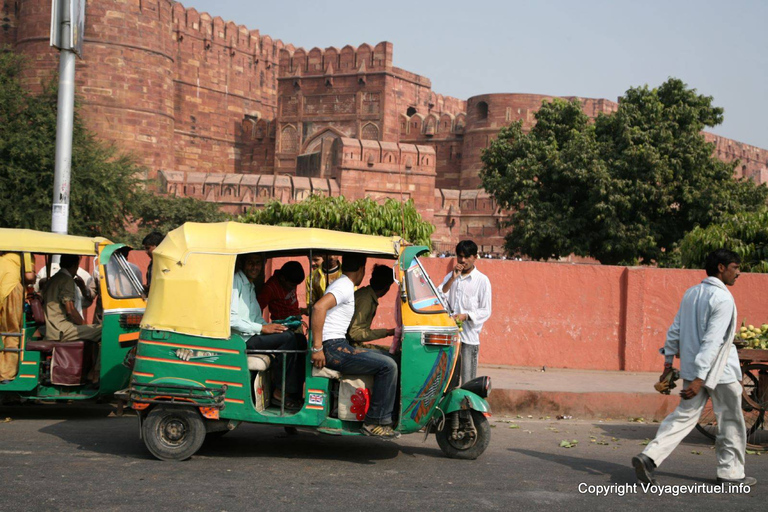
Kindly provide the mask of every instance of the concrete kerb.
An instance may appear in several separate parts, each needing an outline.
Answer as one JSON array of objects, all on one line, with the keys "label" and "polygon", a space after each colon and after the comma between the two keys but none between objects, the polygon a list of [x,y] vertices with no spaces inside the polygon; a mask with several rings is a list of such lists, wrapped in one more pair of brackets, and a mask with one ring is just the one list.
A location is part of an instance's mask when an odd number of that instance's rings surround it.
[{"label": "concrete kerb", "polygon": [[660,421],[676,407],[679,401],[676,388],[670,395],[662,395],[654,390],[653,385],[658,379],[658,373],[559,369],[481,365],[478,369],[478,375],[486,375],[492,378],[492,390],[489,399],[494,415],[531,415],[535,417],[565,415],[583,419],[600,418],[624,419],[629,418],[643,418],[648,421],[656,420]]}]

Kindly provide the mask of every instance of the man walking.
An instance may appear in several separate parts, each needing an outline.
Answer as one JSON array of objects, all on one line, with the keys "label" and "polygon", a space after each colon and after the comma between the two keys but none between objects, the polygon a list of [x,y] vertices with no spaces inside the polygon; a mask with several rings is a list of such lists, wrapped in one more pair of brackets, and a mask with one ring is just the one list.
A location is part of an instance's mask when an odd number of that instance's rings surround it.
[{"label": "man walking", "polygon": [[452,272],[447,275],[440,286],[442,293],[447,294],[448,303],[452,310],[454,317],[462,328],[460,335],[461,345],[461,384],[468,382],[476,377],[480,341],[479,336],[485,323],[491,315],[492,296],[490,280],[475,267],[478,251],[477,245],[472,240],[463,240],[456,245],[456,255],[457,263]]},{"label": "man walking", "polygon": [[740,383],[742,377],[736,348],[732,344],[737,322],[735,302],[726,286],[733,286],[739,275],[740,257],[732,251],[720,248],[707,256],[705,266],[708,277],[685,293],[676,317],[668,331],[665,346],[659,351],[666,357],[661,382],[672,370],[673,357],[677,355],[680,359],[680,374],[684,381],[680,404],[661,424],[654,440],[649,443],[644,451],[631,460],[639,481],[657,484],[653,474],[654,469],[660,465],[695,426],[708,399],[711,398],[718,425],[716,445],[718,482],[739,483],[752,486],[757,480],[744,474],[746,431],[741,404],[742,387]]}]

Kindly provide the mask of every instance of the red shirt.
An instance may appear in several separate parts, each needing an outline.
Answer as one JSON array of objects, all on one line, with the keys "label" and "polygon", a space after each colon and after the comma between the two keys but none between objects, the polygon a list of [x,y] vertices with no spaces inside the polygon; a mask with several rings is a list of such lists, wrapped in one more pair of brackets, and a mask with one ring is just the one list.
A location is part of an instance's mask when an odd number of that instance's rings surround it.
[{"label": "red shirt", "polygon": [[293,316],[300,316],[301,314],[295,288],[291,290],[287,291],[280,285],[276,275],[272,275],[267,281],[261,291],[258,295],[257,299],[262,310],[269,309],[269,313],[271,321],[283,319]]}]

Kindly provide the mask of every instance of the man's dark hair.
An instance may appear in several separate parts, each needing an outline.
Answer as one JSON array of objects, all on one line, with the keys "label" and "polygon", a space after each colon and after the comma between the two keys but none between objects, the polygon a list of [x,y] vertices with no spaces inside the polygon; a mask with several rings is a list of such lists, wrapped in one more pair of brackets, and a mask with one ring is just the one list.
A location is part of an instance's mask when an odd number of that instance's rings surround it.
[{"label": "man's dark hair", "polygon": [[456,255],[462,255],[466,257],[473,256],[477,256],[478,252],[478,247],[476,243],[471,240],[461,240],[456,246]]},{"label": "man's dark hair", "polygon": [[162,242],[164,238],[163,234],[157,231],[153,231],[146,235],[142,241],[142,246],[158,246]]},{"label": "man's dark hair", "polygon": [[394,281],[392,269],[385,265],[376,264],[371,272],[370,285],[374,291],[378,291],[387,290],[392,285]]},{"label": "man's dark hair", "polygon": [[354,272],[365,266],[367,260],[367,256],[358,254],[351,253],[347,253],[342,255],[342,272]]},{"label": "man's dark hair", "polygon": [[706,258],[704,267],[708,276],[712,277],[717,275],[719,272],[718,264],[722,264],[727,267],[730,263],[741,263],[741,259],[738,254],[725,248],[716,250],[709,254]]},{"label": "man's dark hair", "polygon": [[305,275],[304,270],[302,266],[299,262],[293,261],[289,261],[282,266],[279,271],[281,276],[287,280],[290,283],[297,285],[304,281]]},{"label": "man's dark hair", "polygon": [[80,259],[79,255],[66,254],[61,256],[60,261],[60,268],[64,268],[67,269],[71,268],[75,266],[79,266]]}]

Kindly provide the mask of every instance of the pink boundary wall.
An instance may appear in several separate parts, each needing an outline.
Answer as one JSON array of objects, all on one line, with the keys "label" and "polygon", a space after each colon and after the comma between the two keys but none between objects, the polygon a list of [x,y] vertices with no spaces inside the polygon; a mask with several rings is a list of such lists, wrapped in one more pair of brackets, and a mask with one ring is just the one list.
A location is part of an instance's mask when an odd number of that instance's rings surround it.
[{"label": "pink boundary wall", "polygon": [[[664,364],[658,350],[664,343],[666,332],[676,313],[684,291],[707,277],[703,270],[685,270],[561,263],[549,263],[500,260],[478,260],[477,267],[490,278],[493,290],[493,314],[483,329],[479,359],[481,364],[602,370],[657,371]],[[768,322],[768,274],[742,274],[731,290],[736,300],[739,322],[757,325]],[[422,262],[431,278],[438,286],[455,262],[449,258],[422,258]],[[393,327],[395,287],[381,301],[373,327]],[[289,259],[277,258],[267,263],[266,272],[267,277]],[[134,261],[145,271],[149,259],[137,250]],[[367,267],[368,275],[376,262],[391,266],[393,261],[369,260]],[[297,291],[300,303],[304,304],[305,289],[301,285]],[[307,259],[299,258],[307,271]],[[379,344],[389,345],[390,339],[384,339]]]}]

